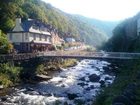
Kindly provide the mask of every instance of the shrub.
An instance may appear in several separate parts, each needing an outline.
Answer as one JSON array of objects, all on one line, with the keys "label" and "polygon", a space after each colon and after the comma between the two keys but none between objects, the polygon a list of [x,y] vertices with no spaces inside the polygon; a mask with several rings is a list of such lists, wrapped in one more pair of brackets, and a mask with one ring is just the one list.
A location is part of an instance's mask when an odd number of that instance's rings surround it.
[{"label": "shrub", "polygon": [[12,84],[12,82],[10,80],[8,75],[4,74],[1,73],[0,76],[0,85],[3,85],[5,87],[11,86]]},{"label": "shrub", "polygon": [[43,74],[45,69],[45,66],[42,64],[38,65],[38,67],[36,69],[36,74]]},{"label": "shrub", "polygon": [[12,84],[13,82],[13,84],[17,82],[19,82],[20,78],[20,76],[19,78],[21,69],[20,67],[15,67],[11,65],[9,64],[11,63],[3,63],[5,64],[0,64],[0,84],[6,86],[6,87]]}]

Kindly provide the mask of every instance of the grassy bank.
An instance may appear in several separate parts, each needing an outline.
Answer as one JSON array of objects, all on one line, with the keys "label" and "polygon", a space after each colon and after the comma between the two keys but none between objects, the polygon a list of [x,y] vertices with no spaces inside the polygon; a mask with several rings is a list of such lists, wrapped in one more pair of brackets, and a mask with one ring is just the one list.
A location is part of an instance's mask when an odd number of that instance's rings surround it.
[{"label": "grassy bank", "polygon": [[[136,84],[136,88],[135,93],[134,95],[135,99],[134,105],[140,105],[140,86],[139,88],[140,80],[140,61],[128,61],[124,62],[119,62],[119,70],[118,68],[116,72],[115,70],[116,76],[116,78],[113,84],[108,87],[107,87],[103,89],[104,91],[99,95],[98,96],[96,99],[96,101],[92,104],[95,105],[112,105],[113,101],[117,96],[121,96],[124,92],[128,86],[128,85],[132,84]],[[123,104],[126,105],[128,104]],[[130,103],[129,105],[131,105]]]}]

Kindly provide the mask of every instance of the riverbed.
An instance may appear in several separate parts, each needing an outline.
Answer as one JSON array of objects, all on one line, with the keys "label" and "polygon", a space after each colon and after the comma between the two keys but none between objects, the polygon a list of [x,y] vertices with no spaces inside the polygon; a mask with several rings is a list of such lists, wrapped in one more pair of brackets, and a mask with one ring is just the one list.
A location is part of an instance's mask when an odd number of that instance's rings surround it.
[{"label": "riverbed", "polygon": [[104,68],[108,69],[112,69],[109,62],[97,60],[89,60],[85,59],[85,60],[80,61],[76,66],[65,69],[62,68],[62,71],[59,73],[54,74],[50,80],[41,82],[34,85],[26,85],[21,88],[17,88],[15,89],[16,91],[7,97],[6,101],[4,101],[0,99],[1,103],[1,104],[6,105],[91,105],[93,101],[96,97],[102,91],[102,87],[105,87],[112,84],[116,76],[111,73],[108,74]]}]

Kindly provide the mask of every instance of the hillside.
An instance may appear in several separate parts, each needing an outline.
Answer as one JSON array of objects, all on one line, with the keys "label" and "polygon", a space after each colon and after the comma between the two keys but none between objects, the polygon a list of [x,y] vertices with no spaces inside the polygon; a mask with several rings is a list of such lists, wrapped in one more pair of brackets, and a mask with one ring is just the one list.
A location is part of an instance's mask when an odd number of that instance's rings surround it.
[{"label": "hillside", "polygon": [[88,18],[80,15],[76,15],[74,16],[80,19],[80,20],[86,22],[87,24],[93,26],[91,27],[95,27],[99,29],[109,37],[113,36],[112,35],[112,31],[117,25],[118,23],[119,25],[120,21],[104,21],[92,18]]},{"label": "hillside", "polygon": [[59,30],[60,36],[65,37],[66,35],[70,35],[76,37],[74,38],[80,39],[86,42],[86,43],[96,47],[100,46],[103,43],[108,39],[108,37],[105,32],[100,30],[94,26],[92,25],[95,23],[91,23],[90,25],[90,21],[84,20],[74,15],[71,15],[63,12],[58,9],[53,7],[49,4],[47,4],[39,0],[2,0],[0,3],[0,14],[0,29],[6,33],[7,32],[11,30],[15,25],[15,21],[16,17],[21,17],[24,19],[30,18],[42,20],[40,21],[51,24]]},{"label": "hillside", "polygon": [[137,14],[137,15],[131,18],[127,19],[121,23],[114,29],[112,38],[106,43],[105,49],[109,50],[110,51],[116,51],[131,52],[139,52],[140,50],[140,38],[138,34],[137,36],[137,28],[138,24],[137,23],[139,18],[140,20],[140,13]]}]

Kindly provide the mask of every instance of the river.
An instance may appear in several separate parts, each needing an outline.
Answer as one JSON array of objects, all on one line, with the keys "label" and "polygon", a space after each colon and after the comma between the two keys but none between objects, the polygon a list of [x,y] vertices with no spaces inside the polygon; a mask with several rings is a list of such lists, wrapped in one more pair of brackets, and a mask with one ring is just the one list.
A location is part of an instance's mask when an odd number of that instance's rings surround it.
[{"label": "river", "polygon": [[104,69],[105,68],[111,69],[110,64],[111,66],[111,64],[105,61],[95,60],[89,60],[85,59],[85,60],[80,61],[76,66],[65,69],[62,69],[62,71],[60,73],[54,74],[52,78],[50,80],[38,83],[34,85],[26,85],[21,88],[16,88],[16,91],[7,97],[8,97],[6,102],[1,102],[1,104],[6,105],[91,105],[93,101],[100,92],[101,92],[102,88],[111,84],[115,78],[116,77],[112,74],[108,74]]}]

